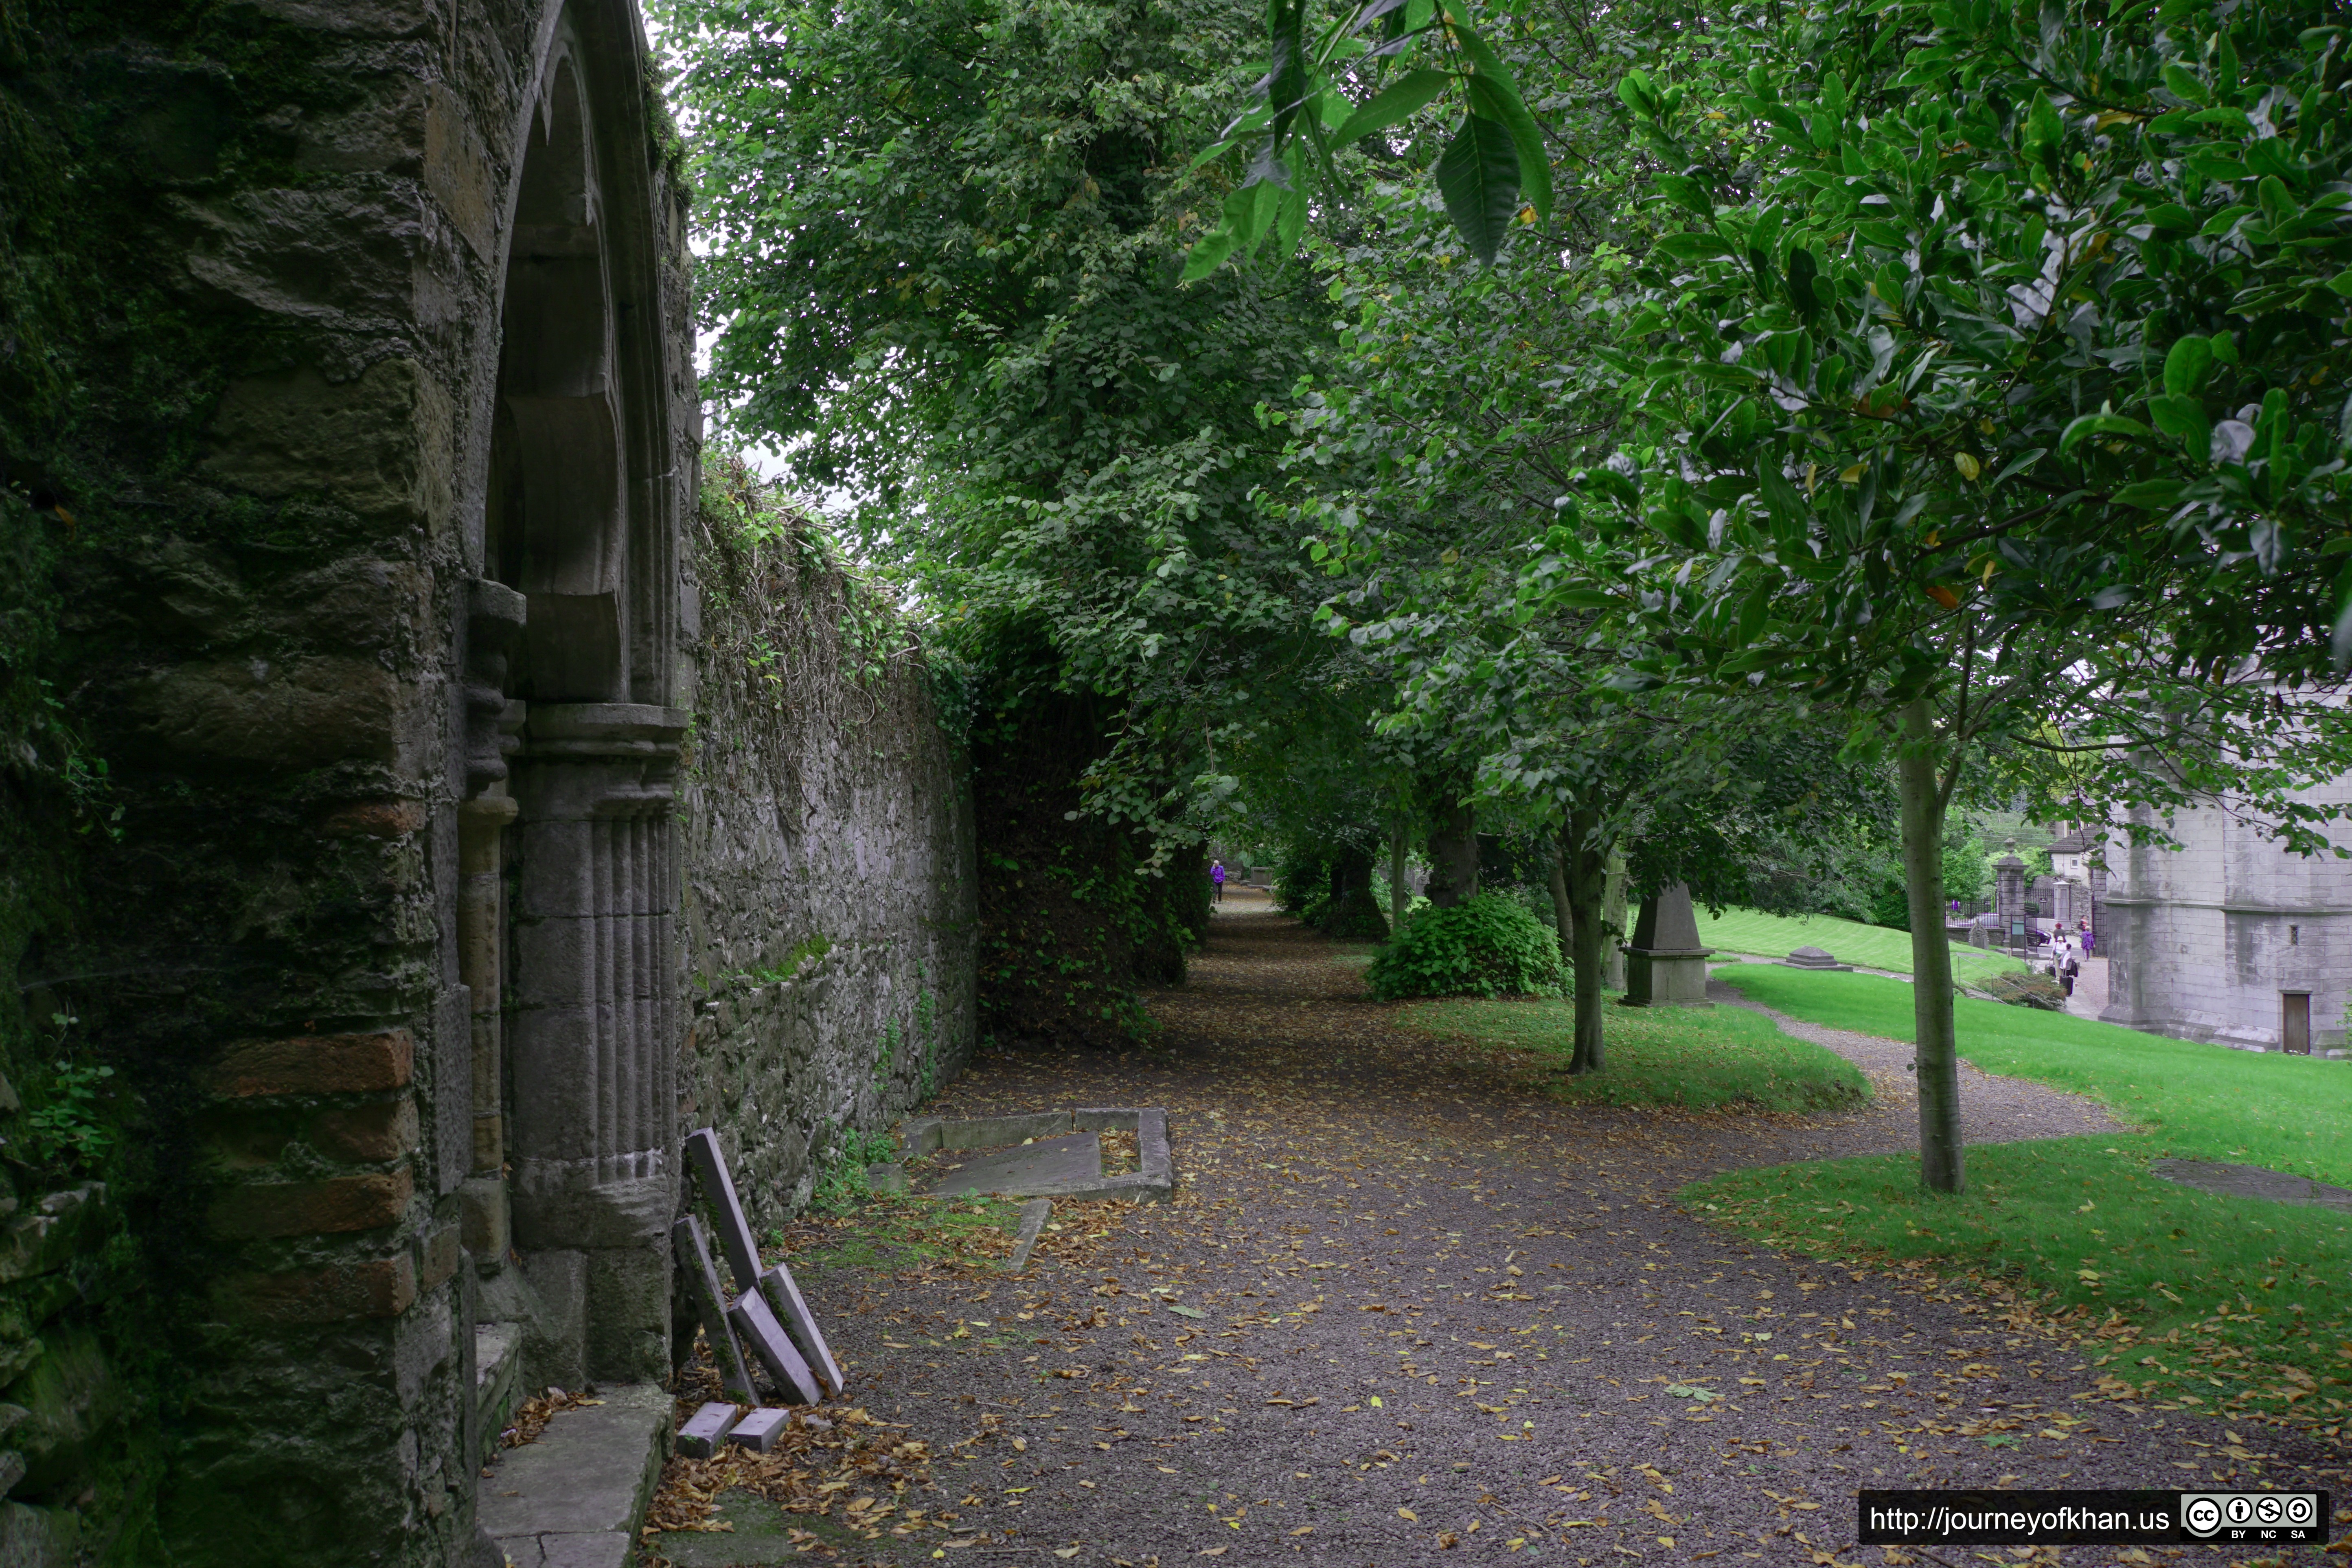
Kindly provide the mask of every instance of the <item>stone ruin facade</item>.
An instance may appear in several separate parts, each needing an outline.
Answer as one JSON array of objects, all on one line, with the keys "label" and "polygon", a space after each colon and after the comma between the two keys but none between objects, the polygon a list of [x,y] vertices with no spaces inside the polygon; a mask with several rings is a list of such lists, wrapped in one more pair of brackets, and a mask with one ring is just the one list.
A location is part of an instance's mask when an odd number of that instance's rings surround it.
[{"label": "stone ruin facade", "polygon": [[[2352,860],[2290,855],[2256,827],[2215,806],[2139,818],[2170,833],[2179,848],[2128,845],[2112,833],[2103,853],[2107,879],[2100,900],[2099,950],[2109,959],[2110,1001],[2101,1018],[2153,1033],[2255,1050],[2338,1056],[2347,1050],[2347,1005],[2352,1005]],[[2352,802],[2351,777],[2305,793],[2315,805]],[[2340,825],[2328,832],[2339,845],[2347,841]]]},{"label": "stone ruin facade", "polygon": [[[224,7],[0,5],[1,221],[3,542],[47,587],[8,599],[12,679],[38,679],[64,717],[24,731],[0,812],[14,864],[0,905],[18,1006],[0,1022],[20,1078],[54,1050],[110,1064],[114,1152],[11,1176],[12,1265],[0,1268],[0,1560],[15,1563],[475,1564],[478,1471],[518,1387],[662,1378],[678,1319],[667,1233],[678,1209],[681,1117],[716,1125],[761,1219],[790,1210],[845,1131],[880,1126],[959,1069],[973,1035],[972,831],[963,763],[939,723],[917,649],[844,649],[859,589],[803,534],[720,540],[702,518],[685,193],[633,0],[251,0]],[[795,652],[794,701],[779,706],[745,660],[751,643]]]}]

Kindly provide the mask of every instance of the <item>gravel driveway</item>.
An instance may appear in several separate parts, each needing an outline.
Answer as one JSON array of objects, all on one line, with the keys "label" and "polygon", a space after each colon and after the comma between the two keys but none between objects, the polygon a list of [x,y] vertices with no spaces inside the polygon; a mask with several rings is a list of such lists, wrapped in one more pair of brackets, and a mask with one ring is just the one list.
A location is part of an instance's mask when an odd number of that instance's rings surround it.
[{"label": "gravel driveway", "polygon": [[[947,1116],[1072,1105],[1165,1105],[1181,1185],[1171,1205],[1117,1211],[1087,1268],[917,1283],[844,1269],[803,1279],[869,1414],[929,1443],[938,1493],[897,1500],[926,1519],[829,1536],[837,1560],[1376,1565],[1521,1558],[1573,1563],[1972,1563],[1982,1548],[1891,1554],[1853,1545],[1860,1486],[2174,1487],[2200,1480],[2324,1484],[2341,1458],[2265,1431],[2105,1398],[2076,1350],[1968,1293],[1945,1300],[1862,1272],[1760,1250],[1675,1206],[1677,1187],[1726,1167],[1907,1148],[1915,1135],[1903,1046],[1791,1025],[1863,1064],[1882,1097],[1864,1110],[1830,1116],[1624,1112],[1559,1106],[1486,1053],[1397,1028],[1328,942],[1282,917],[1228,903],[1184,986],[1152,998],[1164,1037],[1150,1053],[984,1057],[938,1104]],[[2094,1131],[2111,1125],[2095,1107],[2050,1089],[1969,1074],[1971,1142]],[[2037,1562],[2144,1563],[2189,1555],[2071,1547]],[[727,1556],[721,1537],[667,1538],[717,1552],[679,1563],[806,1561],[798,1554]]]}]

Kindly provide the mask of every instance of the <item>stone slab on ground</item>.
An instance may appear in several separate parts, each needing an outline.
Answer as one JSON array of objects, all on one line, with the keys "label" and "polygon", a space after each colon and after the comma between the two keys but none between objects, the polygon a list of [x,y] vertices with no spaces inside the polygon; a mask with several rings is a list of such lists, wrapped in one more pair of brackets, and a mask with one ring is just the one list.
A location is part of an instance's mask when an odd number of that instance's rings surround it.
[{"label": "stone slab on ground", "polygon": [[[972,1191],[992,1195],[1064,1199],[1120,1198],[1141,1202],[1163,1202],[1172,1195],[1174,1179],[1164,1108],[1100,1107],[966,1119],[924,1118],[907,1122],[900,1131],[901,1145],[910,1159],[938,1151],[990,1150],[978,1160],[961,1161],[926,1189],[929,1195],[953,1195]],[[1078,1138],[1109,1131],[1133,1131],[1138,1134],[1139,1171],[1110,1175],[1102,1172],[1097,1141],[1091,1168],[1078,1156],[1040,1173],[1021,1168],[1047,1148],[1080,1147]],[[1033,1142],[1013,1148],[999,1147],[1024,1138]]]},{"label": "stone slab on ground", "polygon": [[707,1458],[716,1452],[738,1424],[738,1407],[732,1403],[711,1402],[704,1404],[678,1430],[676,1442],[677,1453],[689,1458]]},{"label": "stone slab on ground", "polygon": [[1009,1272],[1019,1273],[1024,1270],[1053,1207],[1052,1200],[1038,1197],[1024,1204],[1015,1244],[1008,1267]]},{"label": "stone slab on ground", "polygon": [[656,1384],[620,1384],[605,1390],[603,1404],[558,1411],[536,1441],[504,1452],[481,1484],[478,1518],[482,1528],[519,1568],[624,1568],[667,1454],[674,1411],[670,1395]]},{"label": "stone slab on ground", "polygon": [[790,1426],[790,1411],[779,1408],[765,1408],[753,1412],[734,1426],[729,1434],[729,1441],[764,1454],[772,1448],[777,1439]]},{"label": "stone slab on ground", "polygon": [[2159,1178],[2213,1194],[2257,1198],[2352,1213],[2352,1190],[2259,1167],[2222,1163],[2168,1159],[2153,1162],[2149,1171]]},{"label": "stone slab on ground", "polygon": [[948,1163],[928,1189],[935,1194],[982,1194],[1025,1196],[1068,1191],[1101,1182],[1103,1175],[1099,1134],[1091,1131],[1054,1137]]}]

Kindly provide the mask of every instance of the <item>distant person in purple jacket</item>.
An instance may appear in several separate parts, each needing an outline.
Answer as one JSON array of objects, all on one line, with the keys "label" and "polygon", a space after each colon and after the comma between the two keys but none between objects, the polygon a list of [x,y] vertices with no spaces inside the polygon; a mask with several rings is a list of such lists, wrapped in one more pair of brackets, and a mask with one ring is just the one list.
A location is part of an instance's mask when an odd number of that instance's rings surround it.
[{"label": "distant person in purple jacket", "polygon": [[1213,860],[1209,874],[1213,884],[1213,902],[1222,903],[1223,889],[1226,879],[1226,872],[1220,860]]}]

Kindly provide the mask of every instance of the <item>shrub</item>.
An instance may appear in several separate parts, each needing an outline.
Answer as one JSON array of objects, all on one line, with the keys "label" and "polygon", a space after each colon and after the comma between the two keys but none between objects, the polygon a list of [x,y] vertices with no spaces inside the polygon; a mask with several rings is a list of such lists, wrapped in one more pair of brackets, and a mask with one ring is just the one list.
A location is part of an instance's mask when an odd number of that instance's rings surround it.
[{"label": "shrub", "polygon": [[2063,1010],[2064,994],[2060,983],[2052,976],[2036,973],[2010,972],[1997,974],[1980,983],[1978,988],[1993,999],[2006,1004],[2054,1012]]},{"label": "shrub", "polygon": [[1518,902],[1502,894],[1482,894],[1449,908],[1428,908],[1412,916],[1370,966],[1369,979],[1375,994],[1384,1000],[1409,996],[1486,995],[1559,992],[1564,975],[1555,931]]}]

